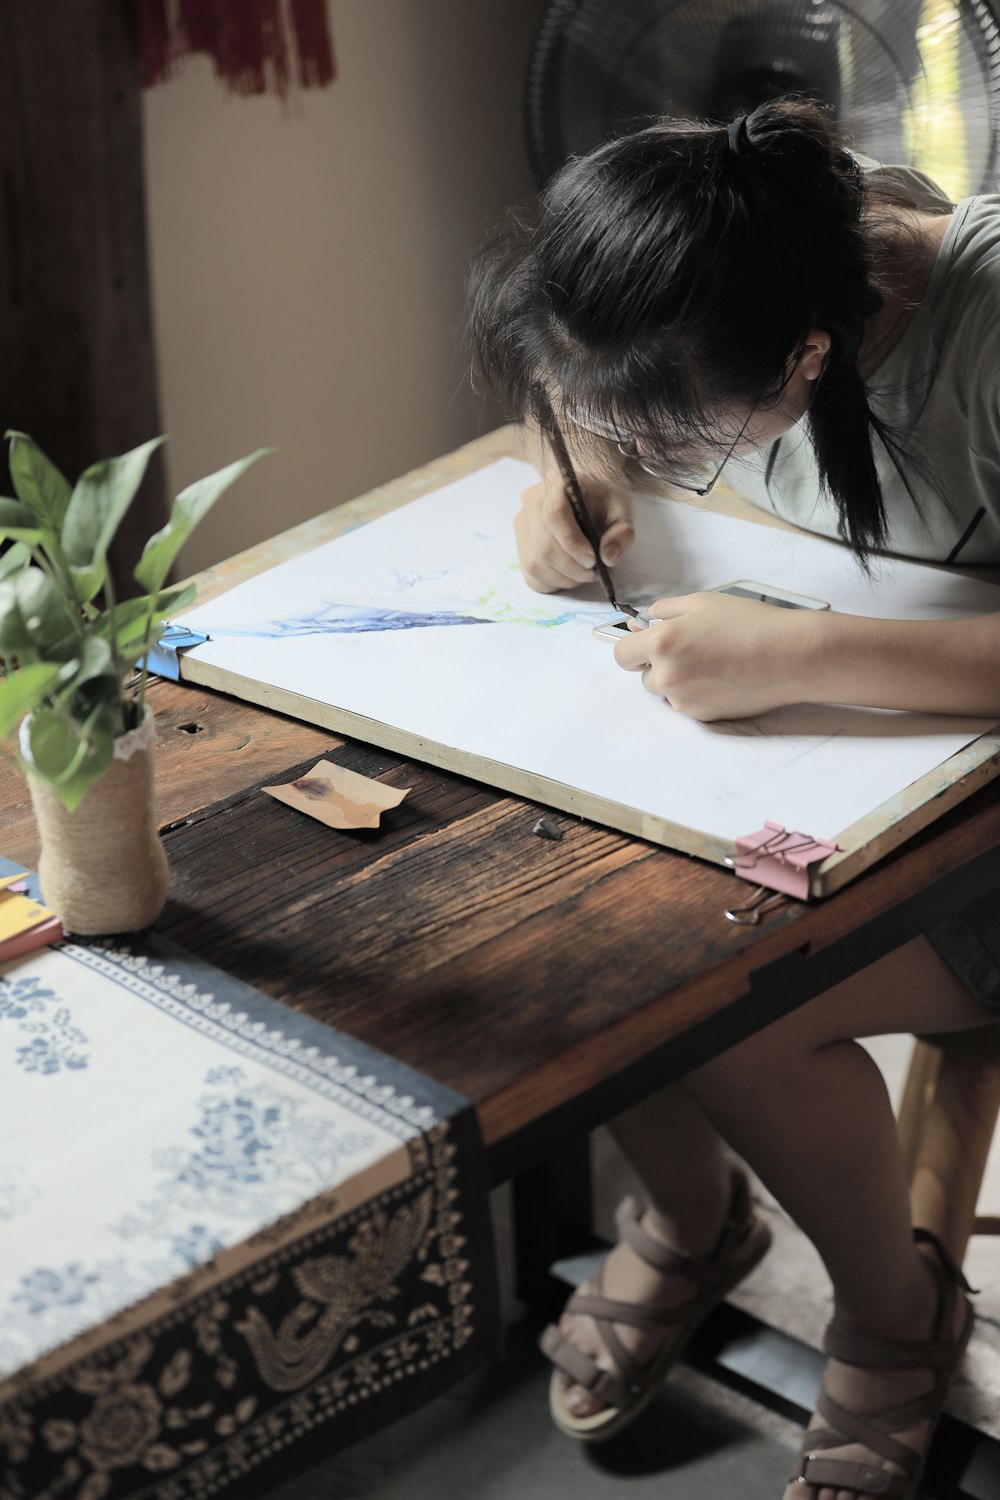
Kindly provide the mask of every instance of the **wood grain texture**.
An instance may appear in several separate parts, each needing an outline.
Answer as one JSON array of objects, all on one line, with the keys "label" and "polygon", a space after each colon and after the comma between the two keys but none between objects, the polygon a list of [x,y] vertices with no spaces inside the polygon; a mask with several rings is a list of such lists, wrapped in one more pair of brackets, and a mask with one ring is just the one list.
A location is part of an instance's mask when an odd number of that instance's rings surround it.
[{"label": "wood grain texture", "polygon": [[[172,876],[170,902],[157,928],[193,952],[281,1000],[385,1050],[473,1099],[488,1144],[504,1143],[695,1032],[717,1051],[805,997],[782,977],[808,968],[807,982],[818,990],[849,963],[857,966],[911,934],[931,891],[950,880],[948,897],[987,861],[976,889],[1000,885],[994,850],[1000,845],[1000,786],[995,780],[911,841],[906,848],[819,906],[787,905],[757,929],[735,928],[722,917],[741,885],[721,869],[566,814],[553,815],[565,835],[557,843],[532,835],[538,805],[390,751],[335,740],[308,726],[189,685],[157,683],[151,693],[161,725],[157,780]],[[411,792],[376,831],[335,832],[260,793],[261,784],[295,777],[319,755]],[[33,828],[21,779],[8,767],[0,769],[1,851],[30,865]],[[252,553],[254,567],[278,560],[271,544]],[[471,445],[453,460],[465,464],[490,449]],[[444,483],[455,465],[434,470]],[[428,470],[407,482],[424,484]]]},{"label": "wood grain texture", "polygon": [[[150,685],[147,700],[157,718],[156,785],[158,826],[163,830],[203,808],[254,783],[280,775],[290,763],[321,755],[341,742],[326,731],[276,715],[253,709],[231,698],[155,679]],[[6,750],[0,760],[0,806],[3,810],[0,852],[31,869],[38,867],[39,842],[26,783]]]},{"label": "wood grain texture", "polygon": [[819,907],[786,906],[758,930],[735,928],[721,914],[733,895],[733,877],[721,870],[576,819],[556,815],[565,837],[554,843],[531,834],[538,807],[442,771],[367,747],[348,744],[331,754],[336,762],[411,790],[407,801],[371,833],[334,833],[263,796],[244,793],[210,809],[166,836],[174,877],[162,930],[191,950],[282,1000],[385,1050],[467,1094],[476,1102],[487,1141],[501,1140],[637,1062],[654,1048],[737,1007],[749,1031],[774,1001],[765,993],[753,998],[754,975],[793,953],[821,953],[1000,839],[1000,790],[988,787],[973,818],[954,813],[910,852]]},{"label": "wood grain texture", "polygon": [[[152,691],[160,723],[158,782],[172,876],[170,904],[158,928],[192,951],[283,1001],[386,1050],[473,1098],[490,1144],[509,1138],[696,1027],[718,1028],[719,1044],[764,1022],[773,1002],[763,973],[803,954],[824,974],[826,955],[1000,843],[1000,788],[995,782],[919,836],[907,850],[818,907],[785,906],[757,930],[733,928],[721,915],[735,893],[732,876],[712,866],[565,815],[554,816],[565,836],[555,843],[532,834],[539,807],[434,768],[358,744],[339,745],[309,727],[182,684],[157,683]],[[296,775],[325,751],[338,763],[411,791],[373,832],[336,833],[259,793],[260,784]],[[33,866],[34,833],[22,780],[7,766],[0,774],[4,853]]]}]

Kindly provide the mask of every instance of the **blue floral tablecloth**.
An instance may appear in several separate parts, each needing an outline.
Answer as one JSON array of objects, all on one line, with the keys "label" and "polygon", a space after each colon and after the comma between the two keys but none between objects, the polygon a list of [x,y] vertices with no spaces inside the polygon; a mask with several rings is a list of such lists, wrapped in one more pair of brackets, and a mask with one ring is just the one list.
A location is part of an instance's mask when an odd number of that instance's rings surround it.
[{"label": "blue floral tablecloth", "polygon": [[0,1500],[201,1500],[231,1486],[238,1497],[357,1438],[431,1398],[497,1352],[497,1303],[484,1165],[475,1114],[468,1102],[395,1061],[254,991],[151,936],[140,949],[68,942],[0,966]]}]

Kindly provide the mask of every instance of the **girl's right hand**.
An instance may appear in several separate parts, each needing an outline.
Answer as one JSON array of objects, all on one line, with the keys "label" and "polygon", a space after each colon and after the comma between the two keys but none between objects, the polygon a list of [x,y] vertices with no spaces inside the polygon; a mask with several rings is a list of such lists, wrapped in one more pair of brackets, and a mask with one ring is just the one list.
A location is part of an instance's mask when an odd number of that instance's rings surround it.
[{"label": "girl's right hand", "polygon": [[[527,584],[537,591],[547,593],[575,587],[593,581],[595,561],[592,548],[578,527],[558,472],[552,469],[543,480],[527,489],[521,496],[522,508],[516,515],[514,525],[521,569]],[[583,483],[584,495],[601,544],[601,560],[611,568],[634,542],[631,496],[625,491]]]}]

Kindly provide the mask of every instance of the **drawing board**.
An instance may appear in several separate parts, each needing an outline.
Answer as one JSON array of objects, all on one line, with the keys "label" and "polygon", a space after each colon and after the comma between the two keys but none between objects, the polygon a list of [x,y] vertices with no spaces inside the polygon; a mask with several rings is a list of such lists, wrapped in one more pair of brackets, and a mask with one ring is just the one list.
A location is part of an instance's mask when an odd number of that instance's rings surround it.
[{"label": "drawing board", "polygon": [[[737,721],[701,725],[676,712],[615,664],[612,645],[594,638],[593,627],[613,614],[596,586],[556,596],[535,594],[520,578],[512,526],[521,490],[536,477],[529,465],[506,457],[249,580],[182,617],[209,640],[183,656],[182,676],[687,852],[720,861],[733,852],[734,839],[771,821],[836,842],[840,850],[813,875],[813,895],[832,891],[997,771],[999,743],[990,720],[804,704]],[[639,604],[747,577],[826,600],[836,609],[885,618],[941,619],[1000,609],[1000,587],[950,570],[886,559],[869,579],[839,544],[652,497],[636,497],[637,544],[614,576],[622,596]]]}]

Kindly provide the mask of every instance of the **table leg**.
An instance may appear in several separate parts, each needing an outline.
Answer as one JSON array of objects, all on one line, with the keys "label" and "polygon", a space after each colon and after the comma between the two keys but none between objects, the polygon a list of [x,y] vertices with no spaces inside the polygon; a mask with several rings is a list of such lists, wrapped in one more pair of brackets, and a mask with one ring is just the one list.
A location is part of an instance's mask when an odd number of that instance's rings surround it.
[{"label": "table leg", "polygon": [[566,1284],[551,1272],[555,1263],[567,1255],[578,1255],[594,1242],[592,1226],[593,1201],[589,1136],[583,1135],[566,1142],[554,1154],[514,1176],[512,1186],[515,1291],[534,1314],[548,1318],[560,1309],[566,1298]]}]

